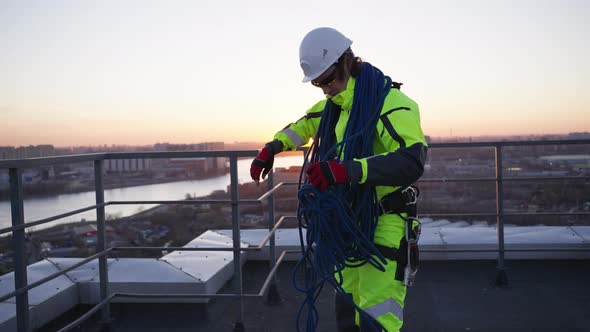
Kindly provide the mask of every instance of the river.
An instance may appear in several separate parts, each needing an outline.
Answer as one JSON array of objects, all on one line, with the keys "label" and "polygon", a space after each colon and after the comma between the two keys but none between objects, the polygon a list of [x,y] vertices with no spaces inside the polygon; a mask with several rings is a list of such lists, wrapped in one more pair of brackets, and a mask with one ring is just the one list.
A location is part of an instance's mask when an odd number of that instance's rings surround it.
[{"label": "river", "polygon": [[[207,195],[216,190],[225,190],[230,183],[230,176],[228,175],[207,179],[154,184],[105,190],[105,201],[157,200],[174,200],[183,199],[187,194],[198,197]],[[74,210],[90,206],[95,204],[95,191],[70,194],[64,194],[48,197],[24,199],[24,210],[25,222],[35,221]],[[106,215],[121,217],[131,215],[154,206],[143,204],[141,205],[110,205],[105,208]],[[83,220],[96,220],[96,213],[94,209],[82,213],[67,217],[36,227],[36,229],[53,226],[57,224]],[[10,201],[0,201],[0,228],[11,227],[11,220]],[[247,159],[238,160],[238,183],[243,183],[251,181],[249,171],[251,160]],[[297,155],[279,157],[275,159],[274,167],[288,167],[294,165],[301,165],[303,158]]]}]

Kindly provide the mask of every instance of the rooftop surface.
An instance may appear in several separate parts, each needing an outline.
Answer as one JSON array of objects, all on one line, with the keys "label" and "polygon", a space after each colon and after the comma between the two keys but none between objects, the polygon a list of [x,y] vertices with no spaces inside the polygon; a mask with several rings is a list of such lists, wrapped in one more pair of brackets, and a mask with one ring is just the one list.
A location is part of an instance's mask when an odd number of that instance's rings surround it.
[{"label": "rooftop surface", "polygon": [[[495,278],[496,266],[494,261],[473,260],[465,261],[455,260],[451,261],[426,261],[422,263],[415,284],[408,292],[404,317],[405,324],[402,331],[495,331],[590,331],[590,262],[586,260],[527,260],[507,261],[508,288],[495,288],[491,282]],[[232,331],[239,308],[238,301],[227,298],[218,298],[208,304],[115,303],[111,306],[112,320],[112,331]],[[279,305],[267,305],[264,298],[247,298],[244,303],[244,331],[295,331],[295,316],[304,296],[291,286],[291,272],[295,263],[289,260],[283,263],[278,271],[279,290],[282,301]],[[268,263],[261,261],[250,261],[244,265],[244,292],[257,293],[268,271]],[[316,302],[320,318],[318,331],[336,331],[333,313],[333,290],[326,288]],[[79,306],[45,327],[40,331],[55,331],[89,307]],[[81,326],[80,331],[96,330],[94,321]],[[231,282],[222,288],[221,292],[232,293]]]},{"label": "rooftop surface", "polygon": [[[570,250],[585,248],[590,241],[590,227],[506,227],[507,248],[535,249],[538,245],[564,251],[543,251],[506,252],[509,287],[497,288],[492,283],[496,274],[496,252],[434,252],[441,249],[489,249],[494,247],[496,228],[426,220],[421,243],[423,261],[417,279],[417,286],[409,290],[405,315],[406,331],[489,331],[537,331],[541,326],[547,331],[590,331],[590,287],[585,281],[590,279],[590,253]],[[233,260],[231,252],[191,251],[174,251],[159,259],[108,258],[110,292],[122,292],[159,294],[232,293]],[[239,313],[238,299],[218,298],[208,303],[201,301],[121,298],[116,297],[111,305],[114,331],[160,331],[169,327],[179,331],[231,331]],[[98,268],[95,260],[29,292],[32,327],[47,331],[55,331],[71,322],[99,301]],[[264,298],[258,297],[244,299],[244,325],[247,331],[295,331],[295,318],[305,295],[293,289],[291,273],[298,255],[289,255],[278,271],[278,288],[283,302],[278,305],[267,305]],[[269,271],[268,251],[253,252],[243,256],[243,285],[245,294],[257,294]],[[28,267],[30,283],[75,263],[81,259],[51,258]],[[333,290],[325,289],[316,303],[321,319],[318,331],[336,331],[333,316]],[[231,230],[206,231],[185,246],[192,247],[231,246]],[[277,251],[298,249],[298,233],[296,229],[284,229],[277,232]],[[1,304],[0,316],[5,318],[3,328],[16,329],[14,298]],[[241,230],[242,246],[256,246],[268,231],[262,230]],[[9,274],[0,278],[0,293],[7,293],[14,289],[13,275]],[[95,330],[96,319],[80,327],[80,331]]]}]

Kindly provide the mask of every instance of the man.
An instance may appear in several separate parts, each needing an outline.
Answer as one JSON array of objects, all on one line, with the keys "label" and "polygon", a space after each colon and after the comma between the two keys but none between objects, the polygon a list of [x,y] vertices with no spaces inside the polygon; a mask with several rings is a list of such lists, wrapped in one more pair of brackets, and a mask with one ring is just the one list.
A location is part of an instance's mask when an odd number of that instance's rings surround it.
[{"label": "man", "polygon": [[[370,331],[374,330],[399,331],[403,321],[403,310],[406,288],[403,281],[405,262],[401,265],[407,246],[405,231],[408,214],[413,215],[406,208],[408,187],[422,175],[427,151],[427,144],[421,129],[418,105],[399,90],[400,84],[391,81],[378,70],[354,55],[350,48],[352,41],[333,28],[318,28],[309,32],[302,41],[300,47],[300,65],[304,73],[303,81],[321,89],[326,98],[311,107],[302,118],[277,133],[272,141],[266,144],[252,163],[250,176],[257,182],[271,170],[275,154],[285,150],[293,150],[309,141],[309,137],[317,139],[318,129],[328,110],[337,109],[337,118],[330,128],[334,140],[329,145],[344,141],[348,146],[355,135],[347,132],[347,127],[363,125],[349,122],[358,119],[356,112],[369,112],[362,109],[362,98],[377,98],[364,92],[370,84],[366,84],[369,73],[381,73],[372,89],[378,92],[383,89],[382,100],[375,100],[377,106],[375,121],[368,135],[372,141],[370,155],[359,156],[351,155],[345,156],[341,149],[310,164],[306,169],[309,183],[322,192],[332,187],[341,185],[368,186],[376,192],[379,210],[377,223],[372,239],[376,247],[387,260],[384,272],[367,263],[358,267],[348,267],[342,270],[342,287],[346,293],[336,295],[336,316],[339,331]],[[363,315],[355,314],[355,305],[363,311]],[[329,134],[322,139],[326,145]]]}]

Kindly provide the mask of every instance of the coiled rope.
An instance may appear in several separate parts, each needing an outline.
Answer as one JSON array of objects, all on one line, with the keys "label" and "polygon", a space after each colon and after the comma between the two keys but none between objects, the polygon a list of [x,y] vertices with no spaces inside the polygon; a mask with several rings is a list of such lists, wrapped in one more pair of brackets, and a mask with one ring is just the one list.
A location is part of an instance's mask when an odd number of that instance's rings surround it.
[{"label": "coiled rope", "polygon": [[[314,303],[327,282],[342,294],[346,293],[342,287],[342,270],[346,267],[357,267],[368,263],[383,272],[386,261],[373,243],[379,212],[378,200],[374,186],[355,183],[332,186],[321,192],[310,184],[302,181],[304,172],[308,163],[331,160],[341,161],[373,156],[373,142],[377,123],[384,100],[391,86],[391,79],[368,63],[364,63],[360,74],[357,78],[352,106],[342,142],[336,143],[334,130],[340,114],[340,108],[328,100],[322,114],[318,131],[311,147],[306,154],[299,180],[299,202],[297,214],[302,257],[295,267],[292,278],[294,287],[299,291],[305,293],[305,299],[298,311],[296,324],[297,332],[302,330],[301,322],[303,314],[306,313],[305,331],[314,332],[320,319]],[[304,277],[302,283],[297,282],[298,276]],[[365,314],[361,309],[354,305],[361,315]],[[305,240],[302,230],[306,229]]]}]

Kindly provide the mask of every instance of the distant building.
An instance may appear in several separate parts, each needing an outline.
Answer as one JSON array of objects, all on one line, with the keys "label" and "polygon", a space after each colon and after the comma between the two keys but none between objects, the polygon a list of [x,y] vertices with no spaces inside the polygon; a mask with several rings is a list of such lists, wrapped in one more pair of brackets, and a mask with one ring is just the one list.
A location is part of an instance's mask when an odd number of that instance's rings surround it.
[{"label": "distant building", "polygon": [[[154,145],[154,150],[157,151],[221,151],[225,150],[225,146],[224,142],[203,142],[205,143],[185,144],[178,144],[162,143],[158,143]],[[206,164],[203,168],[208,171],[213,170],[220,169],[224,169],[227,162],[227,158],[216,157],[218,158],[206,158]]]},{"label": "distant building", "polygon": [[223,151],[225,148],[224,142],[203,142],[205,143],[182,144],[160,143],[154,144],[154,150],[159,151]]},{"label": "distant building", "polygon": [[15,159],[11,157],[14,152],[14,147],[12,147],[0,146],[0,160],[9,159]]},{"label": "distant building", "polygon": [[24,146],[16,147],[8,146],[0,147],[0,160],[11,159],[16,159],[35,158],[52,156],[56,154],[55,149],[53,145],[38,145],[34,146]]},{"label": "distant building", "polygon": [[175,170],[182,171],[187,174],[197,174],[209,172],[211,168],[209,160],[213,158],[172,158],[169,162],[168,170]]},{"label": "distant building", "polygon": [[104,161],[105,171],[112,173],[122,173],[139,172],[143,172],[151,169],[152,165],[150,159],[109,159]]}]

